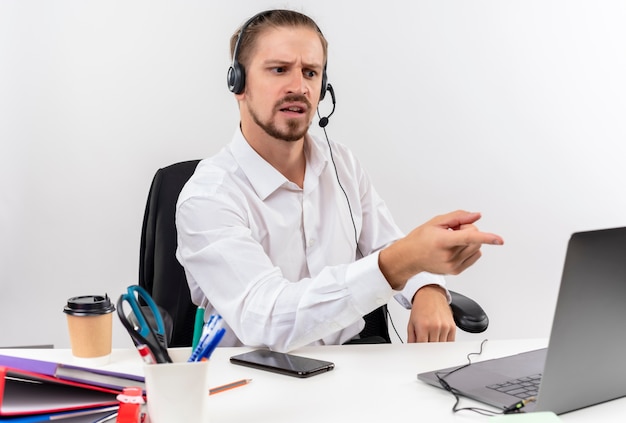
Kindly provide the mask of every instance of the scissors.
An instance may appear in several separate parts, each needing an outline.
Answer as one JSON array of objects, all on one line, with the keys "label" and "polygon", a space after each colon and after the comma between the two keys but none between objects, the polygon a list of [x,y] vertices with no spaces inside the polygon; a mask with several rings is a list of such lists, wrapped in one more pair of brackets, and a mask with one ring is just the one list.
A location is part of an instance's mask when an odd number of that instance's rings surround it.
[{"label": "scissors", "polygon": [[[132,285],[127,288],[127,293],[122,294],[118,300],[117,305],[117,310],[119,318],[131,337],[136,346],[142,345],[146,345],[152,353],[157,363],[171,363],[172,361],[167,350],[167,343],[165,333],[165,328],[162,317],[156,304],[147,291],[138,285]],[[132,309],[132,313],[128,315],[124,313],[123,306],[124,302],[128,303]],[[140,306],[139,299],[143,300],[147,305],[147,307]]]}]

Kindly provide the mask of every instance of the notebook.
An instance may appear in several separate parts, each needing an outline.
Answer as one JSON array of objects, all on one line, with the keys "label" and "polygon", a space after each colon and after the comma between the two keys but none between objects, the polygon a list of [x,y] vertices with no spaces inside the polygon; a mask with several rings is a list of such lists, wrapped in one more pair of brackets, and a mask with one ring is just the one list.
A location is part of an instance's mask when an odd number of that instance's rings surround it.
[{"label": "notebook", "polygon": [[[494,389],[509,381],[536,375],[542,376],[535,400],[524,407],[525,411],[550,411],[560,414],[626,396],[626,278],[626,227],[592,231],[574,233],[569,240],[548,347],[511,356],[474,363],[445,377],[445,381],[461,395],[500,408],[506,408],[520,401],[521,387],[527,388],[520,382],[505,394]],[[441,388],[437,375],[442,377],[459,366],[418,374],[418,379]]]}]

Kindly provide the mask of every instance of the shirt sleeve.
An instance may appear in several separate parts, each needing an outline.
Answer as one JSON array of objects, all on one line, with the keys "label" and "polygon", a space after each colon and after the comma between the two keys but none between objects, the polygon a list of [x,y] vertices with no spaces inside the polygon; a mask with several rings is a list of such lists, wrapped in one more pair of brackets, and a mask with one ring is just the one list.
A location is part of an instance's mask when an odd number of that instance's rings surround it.
[{"label": "shirt sleeve", "polygon": [[[359,247],[362,254],[367,255],[379,251],[405,235],[396,224],[391,213],[382,199],[378,194],[365,171],[362,170],[358,163],[347,151],[342,157],[351,159],[353,163],[339,168],[352,168],[354,173],[352,180],[359,181],[358,191],[361,198],[351,200],[361,208],[355,209],[359,212],[361,228],[359,240]],[[440,275],[423,272],[409,279],[402,291],[396,293],[394,297],[404,308],[410,309],[412,305],[412,300],[416,292],[424,286],[434,284],[445,288],[449,303],[451,298],[446,286],[445,278]]]},{"label": "shirt sleeve", "polygon": [[409,279],[404,289],[400,292],[394,295],[394,299],[406,309],[410,309],[412,305],[412,299],[417,291],[424,286],[434,284],[445,288],[449,304],[451,300],[451,297],[446,287],[445,278],[442,276],[424,272]]},{"label": "shirt sleeve", "polygon": [[215,192],[209,197],[190,197],[179,203],[177,213],[178,250],[177,257],[185,269],[194,302],[199,303],[205,295],[217,312],[223,316],[229,327],[243,344],[251,346],[266,346],[277,351],[288,351],[322,340],[322,343],[340,344],[357,335],[363,327],[362,316],[390,299],[393,293],[378,267],[377,253],[352,263],[327,267],[313,277],[292,281],[286,279],[279,268],[274,265],[259,243],[252,237],[246,223],[244,200],[223,193]]}]

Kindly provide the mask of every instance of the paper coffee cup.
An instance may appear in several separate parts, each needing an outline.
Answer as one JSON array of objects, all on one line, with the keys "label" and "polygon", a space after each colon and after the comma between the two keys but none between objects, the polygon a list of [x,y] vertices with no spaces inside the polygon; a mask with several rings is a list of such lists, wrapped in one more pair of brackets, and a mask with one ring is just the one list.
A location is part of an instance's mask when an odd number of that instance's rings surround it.
[{"label": "paper coffee cup", "polygon": [[108,296],[90,295],[69,298],[63,312],[66,313],[72,353],[74,357],[88,364],[94,365],[107,363],[112,350],[112,313],[115,309]]}]

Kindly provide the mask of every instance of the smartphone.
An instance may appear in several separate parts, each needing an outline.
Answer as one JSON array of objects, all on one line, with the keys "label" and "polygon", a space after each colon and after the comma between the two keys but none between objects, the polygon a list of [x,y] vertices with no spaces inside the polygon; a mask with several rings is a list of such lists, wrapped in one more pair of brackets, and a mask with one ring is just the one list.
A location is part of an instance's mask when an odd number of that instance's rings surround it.
[{"label": "smartphone", "polygon": [[334,369],[334,363],[327,361],[272,351],[265,349],[259,349],[253,351],[233,356],[230,359],[231,363],[250,367],[296,377],[303,378],[310,377],[322,373],[327,372]]}]

